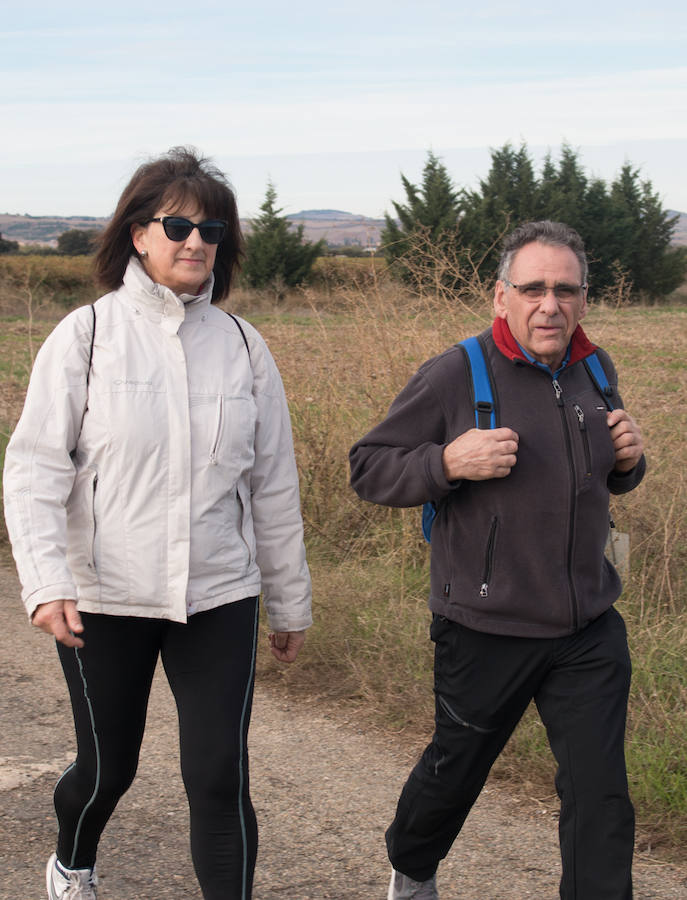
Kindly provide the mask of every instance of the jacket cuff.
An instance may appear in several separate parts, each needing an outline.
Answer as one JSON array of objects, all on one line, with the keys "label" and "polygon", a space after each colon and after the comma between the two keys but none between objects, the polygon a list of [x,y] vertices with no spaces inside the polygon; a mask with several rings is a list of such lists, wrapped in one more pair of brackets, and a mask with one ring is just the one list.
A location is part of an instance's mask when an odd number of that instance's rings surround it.
[{"label": "jacket cuff", "polygon": [[282,616],[270,616],[268,613],[268,625],[270,630],[274,632],[298,632],[303,631],[310,627],[313,623],[312,616],[306,616],[294,619],[289,619]]},{"label": "jacket cuff", "polygon": [[70,600],[77,601],[77,594],[75,586],[72,582],[60,582],[40,588],[23,598],[25,607],[30,620],[39,605],[60,600]]},{"label": "jacket cuff", "polygon": [[613,494],[621,494],[626,493],[634,489],[643,479],[646,469],[646,461],[645,456],[642,456],[636,466],[626,472],[616,472],[614,469],[608,476],[607,483],[609,491]]},{"label": "jacket cuff", "polygon": [[433,493],[438,493],[443,496],[456,489],[462,482],[462,478],[454,481],[449,481],[446,477],[443,466],[443,453],[446,445],[438,445],[430,451],[428,458],[427,469],[430,480],[437,489]]}]

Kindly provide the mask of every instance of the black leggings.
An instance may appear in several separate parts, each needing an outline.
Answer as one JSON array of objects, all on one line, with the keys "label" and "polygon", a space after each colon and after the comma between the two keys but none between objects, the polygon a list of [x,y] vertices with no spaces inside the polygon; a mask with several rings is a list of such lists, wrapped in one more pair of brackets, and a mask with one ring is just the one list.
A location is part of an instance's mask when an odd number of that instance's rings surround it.
[{"label": "black leggings", "polygon": [[94,866],[100,837],[117,803],[133,781],[138,761],[152,679],[159,654],[178,709],[182,776],[189,801],[193,863],[205,900],[246,900],[250,897],[257,850],[257,824],[249,793],[247,738],[253,692],[258,609],[258,598],[249,598],[189,617],[187,625],[152,619],[82,613],[85,648],[73,649],[57,644],[71,698],[77,738],[77,758],[57,783],[54,802],[59,824],[57,856],[66,867],[79,868]]}]

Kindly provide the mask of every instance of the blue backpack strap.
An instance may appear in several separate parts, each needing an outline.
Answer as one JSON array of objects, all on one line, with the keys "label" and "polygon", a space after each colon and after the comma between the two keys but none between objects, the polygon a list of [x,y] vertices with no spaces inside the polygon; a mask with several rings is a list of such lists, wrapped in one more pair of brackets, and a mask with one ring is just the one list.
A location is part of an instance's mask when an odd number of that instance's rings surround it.
[{"label": "blue backpack strap", "polygon": [[422,530],[423,536],[427,543],[431,543],[431,533],[433,522],[436,516],[437,512],[436,504],[432,501],[428,501],[423,504],[422,511]]},{"label": "blue backpack strap", "polygon": [[460,342],[468,357],[473,389],[476,428],[482,429],[491,429],[496,427],[496,413],[493,396],[491,381],[482,347],[477,337],[471,337]]},{"label": "blue backpack strap", "polygon": [[[460,342],[459,346],[465,351],[469,364],[469,370],[472,382],[472,392],[474,400],[475,423],[477,428],[489,430],[496,427],[496,412],[492,384],[483,349],[477,337],[473,336]],[[425,503],[422,510],[422,529],[425,540],[430,543],[432,525],[437,513],[436,503],[430,501]]]},{"label": "blue backpack strap", "polygon": [[609,384],[605,371],[595,351],[583,360],[586,369],[592,381],[602,397],[610,412],[615,408],[611,400],[612,394],[612,389]]}]

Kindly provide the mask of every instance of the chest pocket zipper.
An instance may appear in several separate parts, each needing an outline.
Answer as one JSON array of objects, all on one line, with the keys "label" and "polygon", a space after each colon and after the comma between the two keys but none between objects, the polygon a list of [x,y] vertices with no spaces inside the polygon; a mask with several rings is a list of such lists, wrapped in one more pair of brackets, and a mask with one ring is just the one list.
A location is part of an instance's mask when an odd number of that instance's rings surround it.
[{"label": "chest pocket zipper", "polygon": [[488,598],[489,584],[492,572],[496,532],[498,521],[495,516],[492,520],[485,555],[485,562],[483,574],[483,578],[479,593],[481,598]]},{"label": "chest pocket zipper", "polygon": [[584,412],[578,404],[574,404],[573,408],[576,414],[578,421],[578,425],[583,445],[585,464],[585,478],[591,477],[591,456],[588,433],[586,428]]},{"label": "chest pocket zipper", "polygon": [[222,394],[219,394],[217,398],[215,425],[214,433],[214,437],[209,456],[210,465],[217,465],[218,450],[220,442],[224,416],[224,399]]}]

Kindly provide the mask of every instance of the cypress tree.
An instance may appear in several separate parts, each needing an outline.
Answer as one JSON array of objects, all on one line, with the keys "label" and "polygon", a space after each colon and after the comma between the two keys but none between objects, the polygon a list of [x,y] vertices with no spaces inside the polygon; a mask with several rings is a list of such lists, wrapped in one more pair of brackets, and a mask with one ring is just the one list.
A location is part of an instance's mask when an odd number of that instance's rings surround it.
[{"label": "cypress tree", "polygon": [[276,206],[277,196],[276,189],[270,180],[267,186],[265,198],[261,206],[261,214],[251,222],[251,230],[246,239],[246,256],[242,271],[242,277],[245,283],[255,288],[272,287],[280,297],[285,288],[301,284],[309,277],[314,261],[324,250],[324,241],[308,242],[304,239],[304,227],[302,223],[293,229],[286,216],[280,214],[284,211]]},{"label": "cypress tree", "polygon": [[[438,249],[455,240],[457,224],[460,208],[459,198],[445,167],[439,158],[430,151],[423,170],[421,186],[414,185],[401,173],[401,180],[406,196],[406,203],[392,202],[398,222],[385,213],[386,226],[382,234],[382,249],[389,262],[401,260],[417,246],[417,238],[434,246]],[[401,267],[403,276],[408,277],[408,272]]]}]

